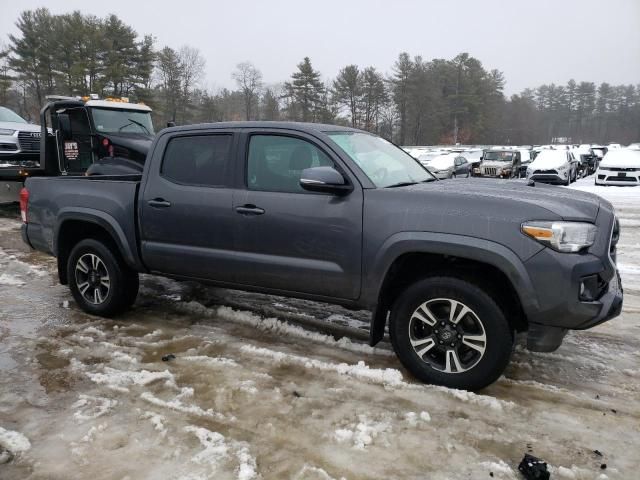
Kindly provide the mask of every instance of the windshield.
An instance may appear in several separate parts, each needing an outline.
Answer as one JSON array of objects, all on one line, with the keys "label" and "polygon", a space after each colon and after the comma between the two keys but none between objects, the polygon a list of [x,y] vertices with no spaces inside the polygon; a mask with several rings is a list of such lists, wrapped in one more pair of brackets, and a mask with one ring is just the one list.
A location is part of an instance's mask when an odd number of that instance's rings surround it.
[{"label": "windshield", "polygon": [[5,107],[0,107],[0,122],[26,123],[28,122],[14,112]]},{"label": "windshield", "polygon": [[375,135],[357,132],[340,131],[338,132],[327,132],[331,139],[339,145],[345,152],[362,170],[367,176],[378,188],[382,188],[402,184],[410,184],[434,180],[436,179],[421,166],[419,162],[402,150],[391,143]]},{"label": "windshield", "polygon": [[95,127],[97,132],[106,133],[127,133],[148,134],[153,135],[154,133],[150,112],[146,111],[141,111],[95,108],[91,109]]},{"label": "windshield", "polygon": [[513,161],[514,152],[507,152],[503,151],[499,152],[493,151],[487,151],[483,156],[483,160],[498,161]]}]

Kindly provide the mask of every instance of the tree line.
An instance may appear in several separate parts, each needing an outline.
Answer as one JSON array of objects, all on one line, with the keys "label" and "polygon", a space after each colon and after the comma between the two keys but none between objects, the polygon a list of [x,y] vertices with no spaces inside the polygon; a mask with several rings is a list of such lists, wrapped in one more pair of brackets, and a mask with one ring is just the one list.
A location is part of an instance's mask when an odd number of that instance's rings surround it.
[{"label": "tree line", "polygon": [[158,46],[152,35],[141,35],[115,15],[101,18],[76,11],[68,14],[54,15],[44,8],[22,12],[16,23],[18,34],[8,36],[6,45],[0,47],[0,103],[36,122],[39,110],[49,94],[123,96],[152,106],[157,126],[171,120],[180,124],[232,120],[286,120],[331,123],[347,125],[377,133],[399,144],[541,144],[563,137],[575,142],[631,142],[640,140],[640,85],[615,85],[571,80],[565,85],[550,84],[528,89],[508,98],[504,95],[505,81],[502,71],[486,69],[478,59],[464,52],[451,59],[426,59],[401,52],[389,73],[380,72],[375,66],[348,65],[339,70],[333,79],[328,79],[316,70],[308,57],[301,60],[288,79],[280,83],[266,84],[260,70],[252,62],[242,62],[229,74],[237,88],[207,89],[204,73],[206,62],[199,50],[191,46]]}]

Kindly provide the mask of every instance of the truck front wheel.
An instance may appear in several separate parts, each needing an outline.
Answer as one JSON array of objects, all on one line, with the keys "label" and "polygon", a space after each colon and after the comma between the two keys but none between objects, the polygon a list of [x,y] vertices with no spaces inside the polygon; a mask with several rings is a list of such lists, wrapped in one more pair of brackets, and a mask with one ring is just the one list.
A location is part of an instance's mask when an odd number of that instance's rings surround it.
[{"label": "truck front wheel", "polygon": [[67,272],[70,288],[75,300],[83,311],[91,314],[106,317],[111,317],[122,312],[134,302],[138,291],[138,276],[126,266],[118,254],[113,252],[111,248],[101,241],[94,239],[85,239],[78,243],[72,250],[67,263]]},{"label": "truck front wheel", "polygon": [[430,277],[411,285],[397,300],[392,308],[389,331],[394,350],[402,364],[417,378],[428,383],[475,391],[490,385],[501,375],[509,362],[513,343],[513,331],[501,309],[485,291],[473,284],[461,279],[452,277]]}]

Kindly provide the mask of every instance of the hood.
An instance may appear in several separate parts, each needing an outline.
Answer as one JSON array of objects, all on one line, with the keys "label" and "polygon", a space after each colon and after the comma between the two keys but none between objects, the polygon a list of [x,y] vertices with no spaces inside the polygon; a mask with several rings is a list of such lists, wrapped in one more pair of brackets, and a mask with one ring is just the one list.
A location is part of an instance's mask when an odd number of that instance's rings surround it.
[{"label": "hood", "polygon": [[508,161],[507,161],[485,160],[484,159],[481,163],[482,168],[483,167],[498,168],[512,168],[514,162]]},{"label": "hood", "polygon": [[437,157],[424,163],[426,167],[430,170],[446,170],[454,167],[454,157]]},{"label": "hood", "polygon": [[529,164],[530,169],[539,169],[543,170],[550,169],[556,169],[561,167],[567,164],[566,158],[562,157],[545,157],[541,158],[539,157]]},{"label": "hood", "polygon": [[441,204],[447,204],[453,208],[464,209],[466,213],[474,212],[481,217],[519,218],[523,221],[532,220],[554,220],[595,221],[602,199],[597,195],[577,190],[537,183],[530,185],[525,181],[516,181],[500,182],[490,179],[474,178],[451,181],[432,182],[397,188],[398,193],[417,200],[422,195],[433,196],[433,201]]},{"label": "hood", "polygon": [[138,134],[118,134],[111,133],[107,134],[100,134],[101,137],[104,137],[109,139],[116,149],[116,156],[118,156],[117,147],[123,147],[138,156],[146,157],[154,138],[154,135]]},{"label": "hood", "polygon": [[41,132],[41,126],[27,123],[11,122],[0,122],[0,129],[10,129],[19,131],[34,132]]},{"label": "hood", "polygon": [[640,168],[640,151],[636,150],[629,150],[621,151],[619,150],[615,152],[608,153],[600,163],[600,167],[609,168],[607,167],[630,168]]}]

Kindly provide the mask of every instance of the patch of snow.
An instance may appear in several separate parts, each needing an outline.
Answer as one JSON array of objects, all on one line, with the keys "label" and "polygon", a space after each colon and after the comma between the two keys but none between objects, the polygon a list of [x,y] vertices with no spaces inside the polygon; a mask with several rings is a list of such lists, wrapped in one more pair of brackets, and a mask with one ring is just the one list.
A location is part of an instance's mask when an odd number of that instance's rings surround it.
[{"label": "patch of snow", "polygon": [[155,372],[144,370],[138,371],[120,370],[109,367],[104,367],[103,372],[99,373],[86,372],[86,375],[94,382],[98,384],[104,385],[113,390],[125,393],[130,391],[128,387],[134,385],[145,386],[163,379],[170,385],[175,385],[174,376],[167,370]]},{"label": "patch of snow", "polygon": [[190,356],[184,356],[180,357],[180,360],[198,363],[206,364],[212,366],[216,366],[235,367],[239,364],[234,360],[229,358],[221,357],[211,357],[203,355],[194,355]]},{"label": "patch of snow", "polygon": [[10,430],[5,429],[2,427],[0,427],[0,446],[1,446],[10,452],[14,454],[27,452],[31,448],[31,444],[29,440],[22,434],[18,432]]},{"label": "patch of snow", "polygon": [[[202,417],[208,417],[213,418],[219,421],[224,421],[229,420],[226,416],[218,412],[216,412],[211,409],[205,410],[196,405],[183,403],[180,394],[173,399],[168,401],[157,397],[150,392],[143,392],[140,396],[140,398],[154,405],[172,410],[178,411],[184,413],[191,414]],[[233,416],[230,420],[234,420]]]},{"label": "patch of snow", "polygon": [[334,439],[339,443],[352,443],[354,448],[360,450],[365,450],[367,446],[371,445],[376,438],[383,433],[391,431],[392,427],[390,421],[386,419],[378,422],[371,420],[365,415],[358,415],[358,423],[353,423],[348,425],[344,428],[336,429],[334,433]]},{"label": "patch of snow", "polygon": [[[302,468],[291,480],[337,480],[328,474],[324,469],[307,464],[304,464]],[[345,477],[341,477],[340,480],[345,480]]]},{"label": "patch of snow", "polygon": [[141,418],[150,420],[155,430],[159,432],[159,434],[162,438],[166,437],[168,432],[165,426],[166,418],[162,415],[150,411],[146,411],[141,414]]},{"label": "patch of snow", "polygon": [[8,274],[4,273],[0,275],[0,285],[13,286],[21,286],[26,284],[26,282],[25,282],[18,277]]},{"label": "patch of snow", "polygon": [[506,475],[508,479],[517,478],[516,474],[512,468],[506,463],[502,459],[497,462],[491,461],[482,462],[478,465],[483,468],[494,474],[494,478],[504,478],[503,475]]},{"label": "patch of snow", "polygon": [[79,394],[79,399],[70,407],[73,409],[77,409],[73,415],[76,420],[81,422],[98,418],[109,412],[118,404],[117,400],[101,397],[97,397],[83,394]]}]

